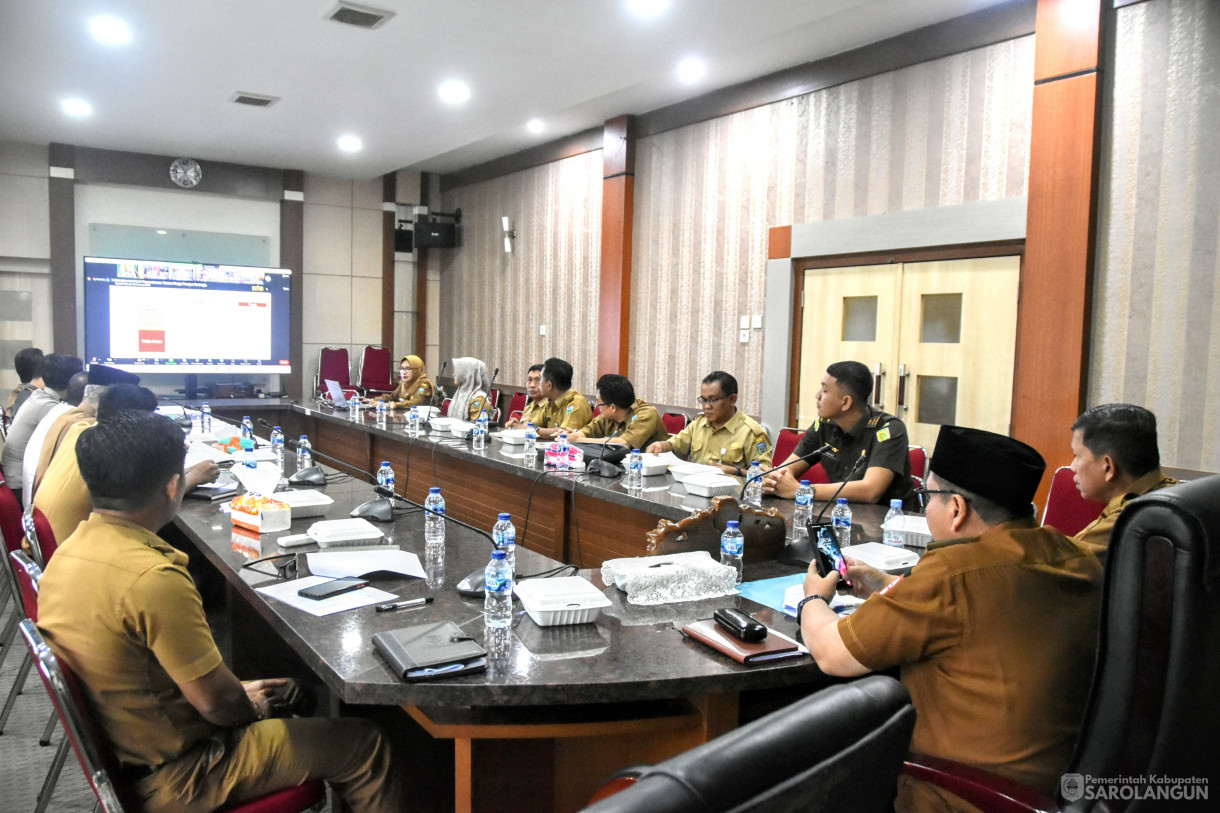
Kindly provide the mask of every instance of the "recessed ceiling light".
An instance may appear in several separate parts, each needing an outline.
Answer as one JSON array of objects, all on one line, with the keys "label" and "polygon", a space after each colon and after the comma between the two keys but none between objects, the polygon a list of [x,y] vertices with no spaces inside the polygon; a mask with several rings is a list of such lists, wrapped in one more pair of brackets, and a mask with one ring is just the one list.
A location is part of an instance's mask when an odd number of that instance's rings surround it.
[{"label": "recessed ceiling light", "polygon": [[529,121],[526,126],[528,131],[533,134],[539,134],[543,132],[545,128],[544,122],[541,119],[535,118]]},{"label": "recessed ceiling light", "polygon": [[130,29],[124,20],[111,16],[99,16],[92,18],[89,22],[89,30],[94,39],[101,44],[111,46],[126,45],[131,41],[132,37]]},{"label": "recessed ceiling light", "polygon": [[337,141],[337,145],[339,149],[345,152],[352,153],[359,152],[362,148],[362,142],[359,137],[352,135],[343,135]]},{"label": "recessed ceiling light", "polygon": [[467,84],[459,80],[447,80],[440,85],[438,89],[438,94],[443,101],[449,104],[460,104],[465,102],[470,98],[471,90]]},{"label": "recessed ceiling light", "polygon": [[657,18],[669,8],[670,4],[670,0],[627,0],[626,5],[629,12],[634,16],[640,19],[649,20]]},{"label": "recessed ceiling light", "polygon": [[677,67],[677,75],[680,81],[687,84],[692,84],[702,79],[707,74],[707,66],[703,59],[694,56],[690,56],[680,61]]},{"label": "recessed ceiling light", "polygon": [[167,230],[158,229],[156,232],[159,235],[165,235],[168,233]]},{"label": "recessed ceiling light", "polygon": [[91,115],[93,111],[92,106],[85,100],[78,98],[69,98],[61,101],[61,110],[67,115],[75,117],[85,117]]}]

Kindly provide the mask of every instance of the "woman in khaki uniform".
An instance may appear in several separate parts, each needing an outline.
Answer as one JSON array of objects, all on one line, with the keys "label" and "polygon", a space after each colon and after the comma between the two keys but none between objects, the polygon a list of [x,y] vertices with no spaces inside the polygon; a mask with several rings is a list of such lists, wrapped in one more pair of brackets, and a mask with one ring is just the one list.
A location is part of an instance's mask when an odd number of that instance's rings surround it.
[{"label": "woman in khaki uniform", "polygon": [[433,393],[433,383],[428,379],[423,359],[414,355],[406,355],[400,360],[399,367],[400,383],[391,393],[381,396],[376,400],[389,401],[392,408],[408,408],[429,402]]}]

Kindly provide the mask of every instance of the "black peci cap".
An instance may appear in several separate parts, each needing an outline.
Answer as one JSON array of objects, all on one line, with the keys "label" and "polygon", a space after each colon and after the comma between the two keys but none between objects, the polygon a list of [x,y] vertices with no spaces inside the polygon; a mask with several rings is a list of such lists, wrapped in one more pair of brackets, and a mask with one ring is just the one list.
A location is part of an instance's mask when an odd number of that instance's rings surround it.
[{"label": "black peci cap", "polygon": [[1046,467],[1045,461],[1038,452],[1026,444],[1009,437],[978,429],[946,425],[941,427],[930,464],[930,472],[955,485],[1016,511],[1027,509],[1033,499]]},{"label": "black peci cap", "polygon": [[94,363],[89,365],[88,376],[88,384],[92,385],[109,386],[119,384],[127,384],[138,385],[141,378],[137,375],[104,365]]}]

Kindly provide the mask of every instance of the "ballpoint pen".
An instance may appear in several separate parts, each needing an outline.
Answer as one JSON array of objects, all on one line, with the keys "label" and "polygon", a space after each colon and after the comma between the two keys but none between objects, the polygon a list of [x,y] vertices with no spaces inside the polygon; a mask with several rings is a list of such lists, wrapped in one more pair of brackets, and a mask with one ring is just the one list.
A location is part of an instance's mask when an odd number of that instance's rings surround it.
[{"label": "ballpoint pen", "polygon": [[433,596],[418,598],[399,602],[379,605],[375,608],[377,613],[391,611],[408,608],[422,606],[433,601]]}]

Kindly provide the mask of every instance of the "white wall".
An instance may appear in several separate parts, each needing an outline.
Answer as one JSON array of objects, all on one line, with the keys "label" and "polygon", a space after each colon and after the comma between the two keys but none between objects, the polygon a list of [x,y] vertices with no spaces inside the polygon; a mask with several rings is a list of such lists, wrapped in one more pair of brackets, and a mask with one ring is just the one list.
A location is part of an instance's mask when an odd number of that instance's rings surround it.
[{"label": "white wall", "polygon": [[19,382],[12,366],[12,358],[16,351],[29,346],[38,346],[49,352],[53,351],[49,264],[49,213],[48,152],[47,147],[0,141],[0,395],[4,395]]}]

